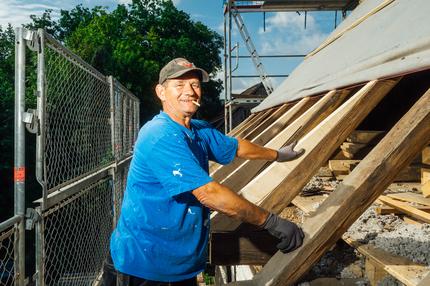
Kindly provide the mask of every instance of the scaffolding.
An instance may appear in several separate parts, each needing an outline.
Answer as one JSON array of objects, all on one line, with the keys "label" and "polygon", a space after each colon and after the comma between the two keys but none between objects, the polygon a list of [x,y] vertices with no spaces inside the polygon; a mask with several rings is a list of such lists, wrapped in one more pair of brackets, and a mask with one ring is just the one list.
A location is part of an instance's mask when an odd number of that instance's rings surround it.
[{"label": "scaffolding", "polygon": [[[235,107],[244,106],[251,104],[258,104],[264,99],[260,97],[243,99],[233,97],[233,78],[246,78],[255,77],[259,78],[265,89],[268,96],[274,89],[270,78],[279,77],[286,77],[289,75],[283,74],[267,74],[261,58],[302,58],[306,55],[298,54],[266,55],[259,55],[246,26],[240,13],[251,13],[260,12],[265,16],[266,12],[305,12],[305,27],[307,11],[335,11],[335,27],[337,24],[337,11],[341,11],[344,18],[347,11],[355,8],[360,0],[322,0],[318,1],[292,0],[273,0],[257,1],[229,0],[224,2],[224,81],[225,85],[224,92],[224,119],[225,133],[230,132],[233,128],[233,111]],[[251,58],[257,73],[256,75],[232,75],[239,68],[239,58]],[[232,46],[232,38],[233,20],[235,22],[240,35],[250,55],[239,55],[239,42]],[[236,62],[233,64],[233,58]]]}]

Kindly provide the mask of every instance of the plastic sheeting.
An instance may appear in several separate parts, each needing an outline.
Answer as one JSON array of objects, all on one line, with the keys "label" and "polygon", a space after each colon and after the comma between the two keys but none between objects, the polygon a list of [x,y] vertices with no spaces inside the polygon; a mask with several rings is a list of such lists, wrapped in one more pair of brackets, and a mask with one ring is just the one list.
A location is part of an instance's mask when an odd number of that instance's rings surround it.
[{"label": "plastic sheeting", "polygon": [[[251,111],[256,112],[281,104],[308,96],[319,94],[331,90],[353,85],[371,80],[391,77],[414,72],[430,68],[430,0],[365,0],[332,32],[328,39],[340,34],[341,36],[323,48],[315,54],[308,57],[298,66],[282,84],[259,105]],[[390,3],[374,15],[369,15],[375,8],[386,3]],[[356,26],[343,33],[341,32],[357,23],[359,19],[365,19]]]}]

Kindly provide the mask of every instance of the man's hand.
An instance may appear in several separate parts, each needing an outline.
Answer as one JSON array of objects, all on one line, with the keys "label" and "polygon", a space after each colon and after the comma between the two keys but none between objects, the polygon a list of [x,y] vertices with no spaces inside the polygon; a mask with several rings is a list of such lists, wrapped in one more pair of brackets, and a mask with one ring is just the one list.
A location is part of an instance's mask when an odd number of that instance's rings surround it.
[{"label": "man's hand", "polygon": [[265,229],[272,235],[276,237],[282,241],[277,244],[277,248],[284,253],[290,252],[296,249],[301,246],[303,242],[304,234],[300,227],[293,223],[287,220],[283,219],[276,215],[271,212],[268,217],[262,226]]},{"label": "man's hand", "polygon": [[297,141],[294,141],[294,142],[284,147],[280,148],[277,152],[278,152],[276,160],[277,162],[281,162],[290,161],[295,159],[301,156],[305,151],[303,148],[297,151],[294,150],[295,145],[296,147]]}]

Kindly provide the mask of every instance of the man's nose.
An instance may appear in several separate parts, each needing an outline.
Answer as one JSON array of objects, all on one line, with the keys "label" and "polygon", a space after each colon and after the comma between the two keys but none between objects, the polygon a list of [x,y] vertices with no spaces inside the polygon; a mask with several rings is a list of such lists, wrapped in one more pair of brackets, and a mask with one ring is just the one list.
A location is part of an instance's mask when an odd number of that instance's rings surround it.
[{"label": "man's nose", "polygon": [[184,85],[183,93],[186,94],[191,94],[191,95],[195,94],[195,90],[193,88],[191,83],[190,82],[186,82]]}]

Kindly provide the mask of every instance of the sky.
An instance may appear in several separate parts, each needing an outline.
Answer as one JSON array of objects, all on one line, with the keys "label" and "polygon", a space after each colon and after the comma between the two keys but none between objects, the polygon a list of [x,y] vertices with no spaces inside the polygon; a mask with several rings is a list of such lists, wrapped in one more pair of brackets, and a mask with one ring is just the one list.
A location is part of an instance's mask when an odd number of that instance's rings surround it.
[{"label": "sky", "polygon": [[[243,20],[259,55],[283,55],[287,54],[298,55],[306,54],[316,48],[328,36],[335,26],[335,12],[307,12],[305,29],[305,12],[284,12],[256,13],[241,13]],[[119,4],[128,4],[131,0],[43,0],[36,1],[26,0],[0,0],[0,24],[3,28],[9,23],[15,26],[30,22],[30,14],[40,15],[47,9],[53,9],[52,16],[58,16],[61,9],[70,10],[79,4],[91,8],[98,5],[113,9]],[[223,36],[224,32],[223,24],[224,20],[223,9],[223,0],[173,0],[176,7],[190,15],[194,21],[199,21]],[[261,58],[267,75],[288,75],[301,62],[302,58]],[[238,69],[232,74],[236,76],[251,75],[258,75],[251,59],[240,58],[238,64]],[[248,78],[235,78],[233,82],[233,92],[240,92],[259,81],[258,77]],[[232,45],[239,43],[239,55],[250,55],[235,25],[233,23],[232,38]],[[286,77],[273,77],[270,79],[275,89]],[[219,72],[216,77],[224,79],[223,72]],[[337,18],[337,25],[342,20],[339,12]],[[233,59],[233,66],[237,61]]]}]

